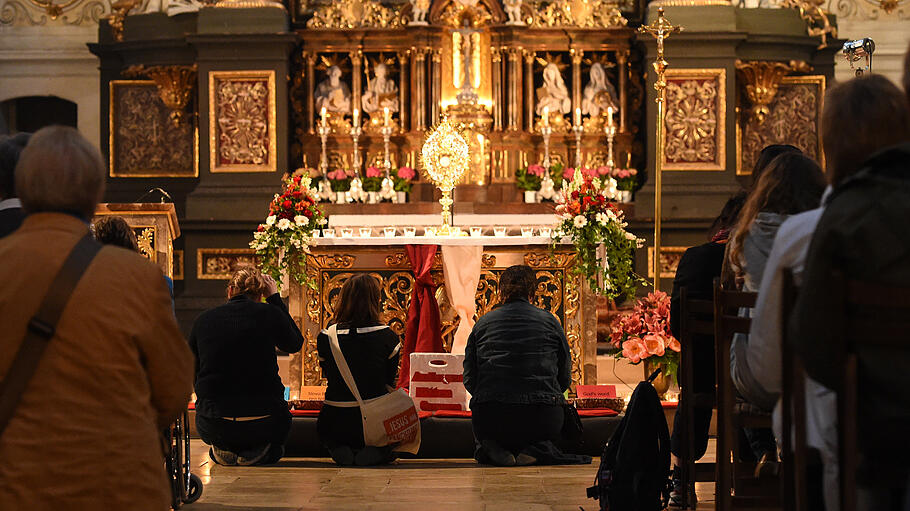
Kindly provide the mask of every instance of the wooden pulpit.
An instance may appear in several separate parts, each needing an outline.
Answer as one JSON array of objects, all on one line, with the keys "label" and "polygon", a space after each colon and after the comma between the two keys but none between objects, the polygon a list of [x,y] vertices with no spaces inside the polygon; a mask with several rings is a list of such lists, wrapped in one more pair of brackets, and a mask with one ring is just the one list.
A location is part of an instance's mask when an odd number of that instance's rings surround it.
[{"label": "wooden pulpit", "polygon": [[173,240],[180,237],[180,232],[175,207],[170,203],[101,203],[96,210],[96,217],[105,216],[121,216],[134,229],[139,245],[140,252],[160,267],[163,273],[173,279],[173,259],[174,255],[173,246]]}]

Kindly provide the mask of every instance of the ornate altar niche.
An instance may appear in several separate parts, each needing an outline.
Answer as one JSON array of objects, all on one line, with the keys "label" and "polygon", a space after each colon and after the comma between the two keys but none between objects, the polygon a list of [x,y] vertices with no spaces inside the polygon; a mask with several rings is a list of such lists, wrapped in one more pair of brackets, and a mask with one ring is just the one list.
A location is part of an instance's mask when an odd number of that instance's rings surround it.
[{"label": "ornate altar niche", "polygon": [[[470,144],[473,163],[460,188],[461,197],[485,197],[488,202],[519,201],[519,192],[513,184],[516,168],[544,161],[544,140],[540,133],[545,108],[553,131],[549,144],[551,161],[575,167],[579,156],[584,166],[594,167],[605,164],[608,156],[604,126],[607,122],[607,107],[613,107],[615,127],[614,160],[618,166],[641,167],[644,162],[642,125],[643,113],[642,55],[632,47],[633,34],[620,10],[629,8],[623,1],[537,0],[523,2],[487,0],[429,0],[395,4],[369,0],[345,0],[327,3],[313,2],[309,8],[297,5],[291,9],[301,42],[295,52],[290,95],[295,136],[291,147],[292,164],[320,170],[354,169],[354,146],[351,134],[356,108],[360,174],[370,165],[382,168],[384,145],[380,129],[385,122],[384,109],[389,109],[391,167],[416,166],[425,131],[447,115],[459,124]],[[326,162],[321,165],[322,143],[318,130],[323,107],[330,130],[326,138]],[[570,126],[577,121],[584,127],[578,139]],[[495,193],[463,194],[479,187]],[[432,190],[421,198],[432,200]]]},{"label": "ornate altar niche", "polygon": [[[289,307],[291,315],[301,328],[305,342],[300,353],[293,355],[290,366],[291,394],[296,395],[301,385],[325,385],[318,363],[316,341],[318,333],[333,321],[338,298],[344,282],[354,274],[364,272],[373,275],[381,281],[384,319],[397,334],[403,336],[414,280],[410,262],[403,246],[352,246],[339,247],[315,247],[307,260],[307,274],[317,283],[313,289],[292,283],[289,294]],[[571,273],[575,255],[571,246],[557,249],[552,259],[547,245],[486,246],[483,253],[481,273],[476,295],[477,310],[475,320],[490,311],[499,302],[498,285],[500,274],[511,265],[526,264],[535,269],[537,276],[536,305],[552,312],[564,326],[572,357],[572,393],[577,384],[596,384],[596,325],[597,319],[595,297],[579,277]],[[439,288],[436,294],[440,304],[444,349],[450,350],[459,319],[445,298],[441,254],[437,253],[432,273]]]}]

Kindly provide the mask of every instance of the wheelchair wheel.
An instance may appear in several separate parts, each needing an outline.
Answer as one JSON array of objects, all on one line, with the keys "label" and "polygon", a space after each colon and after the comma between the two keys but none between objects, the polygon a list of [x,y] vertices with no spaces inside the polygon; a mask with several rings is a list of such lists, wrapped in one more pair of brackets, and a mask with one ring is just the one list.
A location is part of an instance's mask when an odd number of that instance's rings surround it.
[{"label": "wheelchair wheel", "polygon": [[187,504],[191,504],[198,500],[201,496],[203,491],[203,485],[201,479],[197,475],[190,473],[189,476],[189,490],[183,502]]}]

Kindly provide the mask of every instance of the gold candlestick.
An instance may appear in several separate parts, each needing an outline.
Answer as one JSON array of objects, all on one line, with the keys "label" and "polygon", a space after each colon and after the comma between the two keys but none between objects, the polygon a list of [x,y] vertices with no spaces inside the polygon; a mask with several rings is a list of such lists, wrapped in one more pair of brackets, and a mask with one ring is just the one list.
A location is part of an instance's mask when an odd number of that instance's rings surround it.
[{"label": "gold candlestick", "polygon": [[660,290],[660,267],[662,180],[661,163],[664,146],[664,110],[666,99],[666,85],[665,72],[669,64],[664,57],[664,40],[674,33],[682,32],[682,27],[673,25],[664,17],[664,10],[661,6],[658,10],[658,17],[651,24],[639,27],[639,32],[649,34],[656,38],[657,44],[657,53],[656,58],[652,65],[657,75],[654,87],[657,92],[657,101],[655,175],[655,207],[654,230],[654,269],[654,291]]}]

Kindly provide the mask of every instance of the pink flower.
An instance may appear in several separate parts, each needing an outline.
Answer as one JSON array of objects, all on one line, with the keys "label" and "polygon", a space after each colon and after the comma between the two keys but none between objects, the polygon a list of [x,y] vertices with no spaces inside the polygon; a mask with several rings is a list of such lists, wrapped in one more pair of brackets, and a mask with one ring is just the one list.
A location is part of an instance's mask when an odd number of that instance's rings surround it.
[{"label": "pink flower", "polygon": [[534,164],[536,165],[530,165],[528,168],[528,173],[537,176],[541,177],[544,176],[545,172],[545,168],[543,166]]},{"label": "pink flower", "polygon": [[631,175],[629,171],[625,169],[622,169],[618,171],[617,176],[618,178],[623,179],[630,177]]},{"label": "pink flower", "polygon": [[328,174],[328,178],[332,180],[344,180],[348,178],[348,177],[345,171],[341,169],[337,169],[329,173]]},{"label": "pink flower", "polygon": [[632,364],[639,363],[643,358],[647,358],[649,354],[642,340],[636,337],[632,337],[625,341],[622,346],[623,350],[622,353],[623,357],[628,358]]},{"label": "pink flower", "polygon": [[675,352],[679,352],[681,351],[681,347],[680,342],[674,337],[669,335],[669,339],[667,343],[667,348]]},{"label": "pink flower", "polygon": [[583,168],[582,171],[583,176],[590,178],[595,178],[599,177],[598,169]]},{"label": "pink flower", "polygon": [[370,178],[381,177],[383,174],[379,169],[373,166],[366,168],[366,177]]},{"label": "pink flower", "polygon": [[596,169],[596,173],[601,176],[605,176],[610,174],[610,167],[606,166],[601,166]]},{"label": "pink flower", "polygon": [[574,167],[570,167],[564,170],[563,178],[565,179],[572,180],[574,177],[575,172],[575,168]]},{"label": "pink flower", "polygon": [[660,335],[649,334],[642,337],[642,342],[650,355],[658,356],[663,356],[665,353],[665,346],[663,338]]},{"label": "pink flower", "polygon": [[416,172],[412,168],[404,166],[399,169],[397,174],[400,179],[410,180],[416,177]]}]

